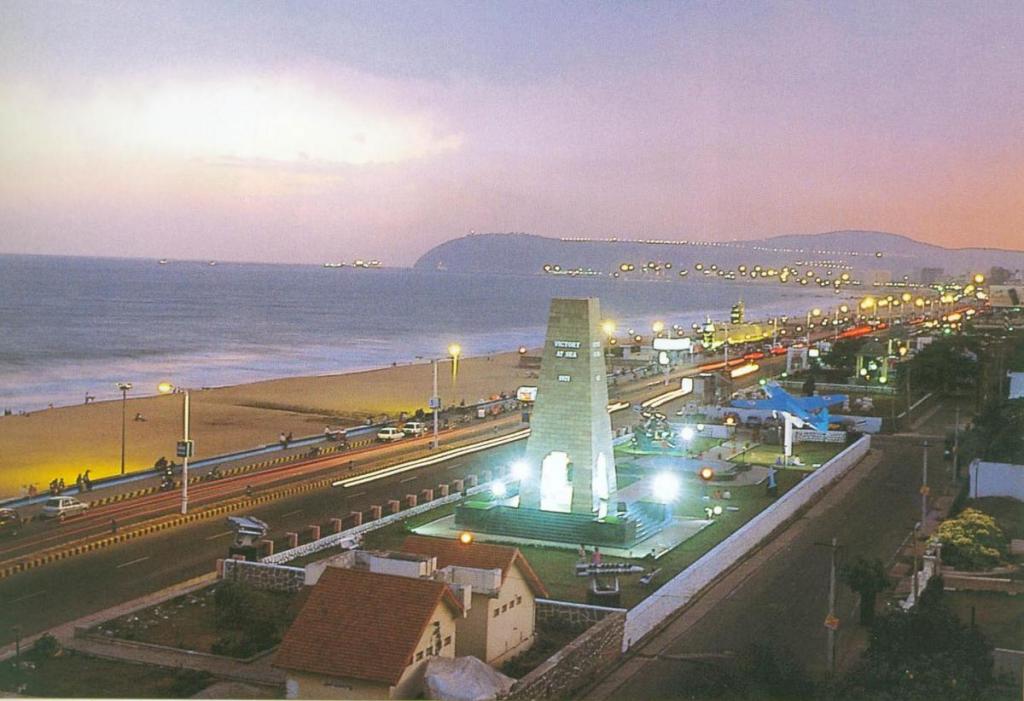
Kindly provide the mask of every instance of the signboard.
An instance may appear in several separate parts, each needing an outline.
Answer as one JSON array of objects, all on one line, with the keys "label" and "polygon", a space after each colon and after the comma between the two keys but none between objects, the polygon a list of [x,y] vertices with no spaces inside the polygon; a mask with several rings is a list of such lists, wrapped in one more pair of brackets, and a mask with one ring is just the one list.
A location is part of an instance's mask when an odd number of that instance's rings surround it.
[{"label": "signboard", "polygon": [[182,458],[193,457],[194,453],[194,443],[191,439],[186,441],[182,440],[177,442],[176,449],[176,456]]},{"label": "signboard", "polygon": [[517,389],[516,396],[516,400],[524,402],[532,402],[536,401],[537,391],[537,386],[522,386]]},{"label": "signboard", "polygon": [[682,338],[655,338],[653,342],[653,349],[661,351],[692,351],[692,340],[688,337]]},{"label": "signboard", "polygon": [[694,387],[694,381],[692,377],[685,377],[681,379],[680,391],[685,395],[692,392]]},{"label": "signboard", "polygon": [[838,618],[833,615],[828,615],[823,623],[825,627],[834,631],[838,629],[840,622]]},{"label": "signboard", "polygon": [[1007,285],[993,285],[989,287],[989,300],[992,307],[1011,308],[1024,306],[1024,285],[1011,286]]}]

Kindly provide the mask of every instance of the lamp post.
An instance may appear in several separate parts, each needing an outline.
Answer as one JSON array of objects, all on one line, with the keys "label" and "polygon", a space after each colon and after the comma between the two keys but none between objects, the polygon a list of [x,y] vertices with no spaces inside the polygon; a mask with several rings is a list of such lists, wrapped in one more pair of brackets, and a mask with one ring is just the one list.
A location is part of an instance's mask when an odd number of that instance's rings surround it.
[{"label": "lamp post", "polygon": [[115,384],[122,393],[122,417],[121,448],[120,471],[121,476],[125,474],[125,454],[126,432],[126,400],[127,392],[132,389],[133,384],[126,382],[119,382]]},{"label": "lamp post", "polygon": [[162,394],[172,393],[177,390],[183,393],[183,439],[178,442],[176,454],[183,459],[181,513],[187,515],[188,501],[188,460],[194,453],[194,445],[189,436],[190,410],[190,398],[188,389],[178,388],[166,381],[158,384],[158,391]]},{"label": "lamp post", "polygon": [[[441,404],[438,389],[438,363],[446,359],[431,359],[433,382],[432,395],[430,401],[430,406],[433,416],[433,433],[432,448],[437,450],[439,443],[439,413]],[[448,348],[449,358],[452,363],[452,373],[453,383],[457,375],[457,365],[459,356],[461,353],[461,347],[457,344],[451,344]]]}]

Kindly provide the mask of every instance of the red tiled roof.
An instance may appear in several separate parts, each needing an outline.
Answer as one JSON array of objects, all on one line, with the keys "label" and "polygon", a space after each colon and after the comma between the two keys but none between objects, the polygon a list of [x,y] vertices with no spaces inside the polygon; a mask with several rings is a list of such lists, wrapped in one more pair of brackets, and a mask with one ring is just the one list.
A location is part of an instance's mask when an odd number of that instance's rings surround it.
[{"label": "red tiled roof", "polygon": [[324,572],[286,634],[273,662],[275,667],[339,677],[347,677],[396,684],[415,653],[417,644],[442,601],[458,615],[462,614],[462,607],[445,583],[430,580],[381,574],[349,569],[329,567]]},{"label": "red tiled roof", "polygon": [[484,569],[501,569],[503,585],[513,564],[518,566],[535,596],[546,599],[549,595],[544,585],[518,548],[488,543],[474,542],[467,544],[457,540],[423,537],[413,535],[407,537],[400,549],[404,552],[437,556],[437,568],[442,569],[450,565]]}]

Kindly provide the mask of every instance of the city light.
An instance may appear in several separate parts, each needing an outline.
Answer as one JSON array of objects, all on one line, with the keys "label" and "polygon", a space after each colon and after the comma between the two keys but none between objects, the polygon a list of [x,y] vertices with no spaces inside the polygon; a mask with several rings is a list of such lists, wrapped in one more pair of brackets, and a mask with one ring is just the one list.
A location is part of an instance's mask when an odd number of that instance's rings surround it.
[{"label": "city light", "polygon": [[494,496],[500,498],[506,496],[507,492],[507,488],[504,482],[500,480],[496,480],[490,484],[490,490]]},{"label": "city light", "polygon": [[459,541],[466,545],[473,543],[474,537],[472,533],[464,531],[459,536]]},{"label": "city light", "polygon": [[684,426],[680,434],[683,441],[690,442],[695,437],[695,433],[693,428],[689,426]]}]

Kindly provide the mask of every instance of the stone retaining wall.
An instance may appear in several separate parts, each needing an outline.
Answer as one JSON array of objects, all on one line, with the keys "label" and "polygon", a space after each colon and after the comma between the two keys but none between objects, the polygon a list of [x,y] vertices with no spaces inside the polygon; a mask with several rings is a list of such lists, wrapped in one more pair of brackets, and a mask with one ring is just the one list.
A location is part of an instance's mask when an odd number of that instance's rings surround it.
[{"label": "stone retaining wall", "polygon": [[535,619],[538,627],[545,628],[558,627],[568,629],[573,631],[582,632],[614,613],[625,613],[626,609],[615,608],[544,599],[537,599],[535,603]]},{"label": "stone retaining wall", "polygon": [[223,581],[243,582],[259,589],[278,591],[298,592],[304,585],[305,581],[305,569],[258,562],[252,562],[240,560],[224,560],[221,577]]},{"label": "stone retaining wall", "polygon": [[626,614],[620,611],[613,611],[516,683],[506,698],[512,700],[540,700],[569,698],[616,662],[621,654]]}]

